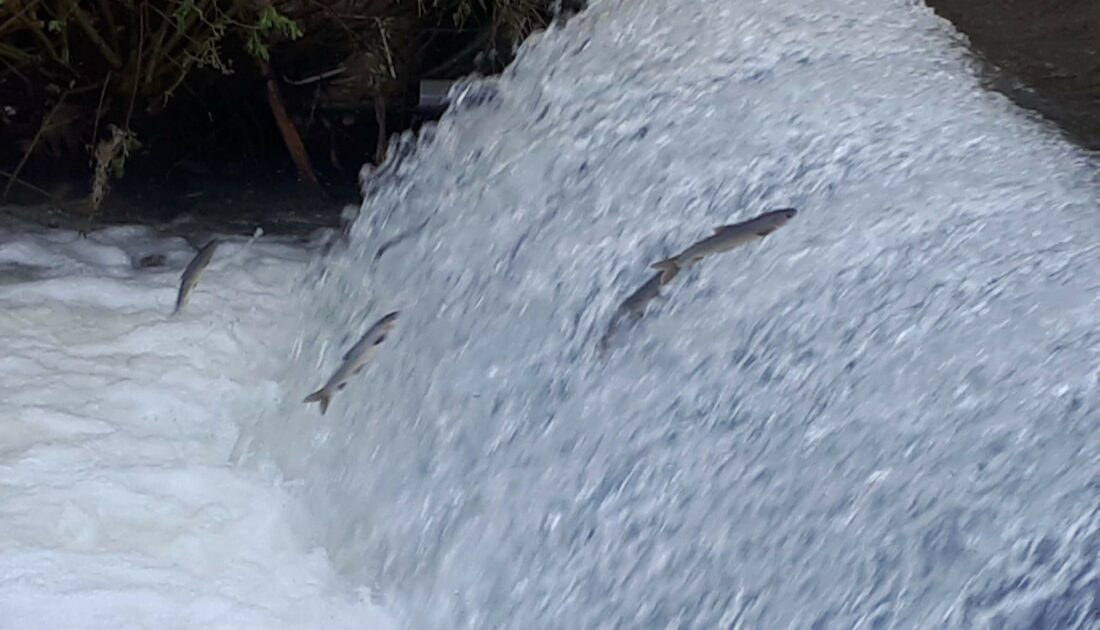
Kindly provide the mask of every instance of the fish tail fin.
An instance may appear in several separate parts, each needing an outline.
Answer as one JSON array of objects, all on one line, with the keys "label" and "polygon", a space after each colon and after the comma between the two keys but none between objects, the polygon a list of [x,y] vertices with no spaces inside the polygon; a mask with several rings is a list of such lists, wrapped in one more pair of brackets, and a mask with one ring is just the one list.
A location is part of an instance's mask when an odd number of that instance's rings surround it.
[{"label": "fish tail fin", "polygon": [[666,284],[674,278],[680,272],[680,267],[674,258],[669,258],[653,264],[651,267],[662,271],[660,280],[661,284]]},{"label": "fish tail fin", "polygon": [[321,414],[324,415],[329,405],[331,398],[331,394],[325,387],[308,395],[303,401],[305,403],[318,402],[320,406]]}]

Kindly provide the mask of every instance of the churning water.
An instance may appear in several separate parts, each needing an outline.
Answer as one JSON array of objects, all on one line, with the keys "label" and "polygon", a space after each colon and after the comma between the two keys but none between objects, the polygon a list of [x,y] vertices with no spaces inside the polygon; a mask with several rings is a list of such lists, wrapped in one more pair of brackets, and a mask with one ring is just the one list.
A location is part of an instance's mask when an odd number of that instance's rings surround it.
[{"label": "churning water", "polygon": [[[1100,213],[1094,162],[999,95],[984,91],[960,37],[915,0],[597,0],[586,12],[528,42],[503,78],[466,84],[444,121],[418,144],[395,147],[397,157],[371,185],[349,250],[332,258],[302,295],[300,328],[288,331],[287,399],[254,427],[254,436],[303,487],[332,558],[351,578],[373,586],[411,628],[1096,628],[1100,609]],[[652,275],[648,266],[725,224],[785,205],[801,210],[791,223],[761,242],[709,259],[682,274],[604,357],[596,345],[619,301]],[[391,309],[402,315],[374,362],[338,395],[326,416],[301,403],[366,326]]]}]

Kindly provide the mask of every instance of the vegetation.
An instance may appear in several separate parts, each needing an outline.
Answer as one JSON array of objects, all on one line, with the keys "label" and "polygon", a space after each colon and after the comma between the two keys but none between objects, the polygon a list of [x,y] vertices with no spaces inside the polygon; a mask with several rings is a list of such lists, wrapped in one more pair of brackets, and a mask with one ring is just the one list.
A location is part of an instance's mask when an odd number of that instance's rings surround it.
[{"label": "vegetation", "polygon": [[475,56],[499,70],[522,39],[549,20],[553,0],[0,0],[0,170],[6,174],[5,196],[28,161],[80,156],[86,161],[92,188],[91,207],[99,207],[112,177],[120,177],[133,150],[175,123],[170,118],[204,109],[211,119],[215,101],[249,90],[271,113],[256,112],[255,121],[275,122],[304,179],[313,181],[306,147],[297,134],[322,134],[323,127],[312,123],[325,113],[369,110],[384,137],[387,105],[403,103],[421,78],[453,78],[474,68]]}]

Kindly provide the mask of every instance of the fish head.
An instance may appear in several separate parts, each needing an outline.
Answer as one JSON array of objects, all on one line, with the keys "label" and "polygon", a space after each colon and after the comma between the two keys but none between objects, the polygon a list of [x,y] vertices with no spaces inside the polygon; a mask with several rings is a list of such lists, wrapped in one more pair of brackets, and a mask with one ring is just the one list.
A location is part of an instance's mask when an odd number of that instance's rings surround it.
[{"label": "fish head", "polygon": [[797,215],[797,210],[793,208],[783,208],[785,209],[774,210],[770,215],[775,227],[779,227],[783,225],[795,216]]},{"label": "fish head", "polygon": [[399,314],[399,311],[393,311],[383,316],[378,322],[378,326],[387,331],[393,327]]},{"label": "fish head", "polygon": [[759,225],[755,231],[757,235],[762,237],[770,234],[787,223],[792,218],[797,214],[797,210],[792,208],[786,208],[766,213],[760,217]]},{"label": "fish head", "polygon": [[389,333],[394,327],[399,313],[395,311],[387,314],[378,320],[378,322],[372,328],[372,333],[368,333],[375,338],[370,344],[375,346],[380,345],[386,338]]}]

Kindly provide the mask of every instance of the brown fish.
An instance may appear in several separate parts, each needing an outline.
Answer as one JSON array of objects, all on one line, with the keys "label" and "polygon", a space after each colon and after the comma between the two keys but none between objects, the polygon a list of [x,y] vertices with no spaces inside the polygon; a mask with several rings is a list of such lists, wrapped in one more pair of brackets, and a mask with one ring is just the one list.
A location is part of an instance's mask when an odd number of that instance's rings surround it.
[{"label": "brown fish", "polygon": [[781,227],[797,214],[797,210],[790,208],[767,212],[745,222],[720,226],[714,229],[712,235],[696,242],[679,254],[653,264],[652,268],[660,270],[663,275],[660,283],[666,284],[683,268],[713,254],[724,252],[764,237]]}]

